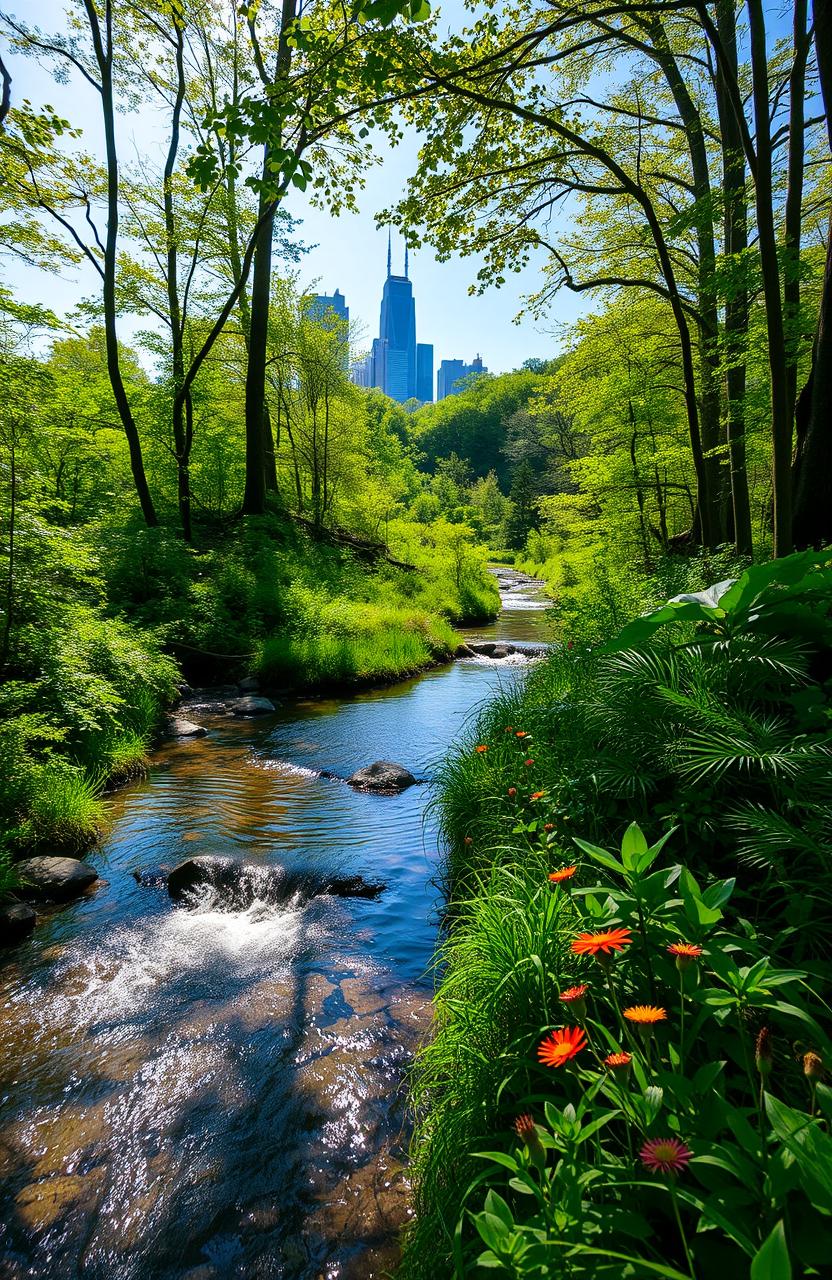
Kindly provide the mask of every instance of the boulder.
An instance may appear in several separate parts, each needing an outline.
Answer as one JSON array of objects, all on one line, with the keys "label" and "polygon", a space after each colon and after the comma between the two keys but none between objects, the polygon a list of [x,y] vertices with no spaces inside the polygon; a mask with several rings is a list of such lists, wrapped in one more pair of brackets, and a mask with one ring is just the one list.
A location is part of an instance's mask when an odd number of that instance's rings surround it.
[{"label": "boulder", "polygon": [[260,688],[260,682],[258,678],[254,676],[249,676],[244,678],[239,682],[238,687],[239,691],[244,694],[251,693],[256,693]]},{"label": "boulder", "polygon": [[492,641],[472,641],[469,645],[470,649],[477,655],[486,656],[493,659],[501,659],[507,657],[516,652],[515,646],[506,642]]},{"label": "boulder", "polygon": [[168,891],[172,899],[179,900],[196,887],[206,884],[212,884],[218,887],[233,888],[240,864],[230,857],[215,855],[201,855],[185,860],[170,871],[167,877]]},{"label": "boulder", "polygon": [[0,946],[9,946],[14,945],[30,934],[34,927],[36,920],[36,915],[31,906],[22,902],[11,902],[0,906]]},{"label": "boulder", "polygon": [[206,735],[207,731],[205,727],[180,716],[174,716],[169,718],[169,729],[171,736],[180,738],[185,737],[201,737]]},{"label": "boulder", "polygon": [[50,901],[61,901],[77,896],[98,880],[98,874],[91,866],[74,858],[59,856],[35,856],[18,862],[14,867],[24,883],[20,891],[28,897]]},{"label": "boulder", "polygon": [[230,709],[236,717],[255,717],[274,713],[276,709],[273,703],[268,698],[251,695],[246,695],[233,700],[230,705]]},{"label": "boulder", "polygon": [[455,658],[471,657],[476,656],[474,650],[465,642],[459,644],[455,650]]},{"label": "boulder", "polygon": [[370,882],[358,875],[324,877],[317,873],[306,871],[291,871],[280,865],[253,865],[240,862],[233,858],[216,855],[202,855],[186,860],[170,871],[167,877],[168,892],[173,900],[182,900],[195,888],[208,885],[215,889],[222,903],[232,910],[247,910],[255,901],[279,903],[299,896],[305,900],[324,893],[340,897],[377,898],[385,889],[384,883]]},{"label": "boulder", "polygon": [[370,765],[356,771],[346,780],[350,785],[359,790],[393,794],[398,793],[415,784],[417,780],[408,770],[401,765],[390,761],[376,761]]}]

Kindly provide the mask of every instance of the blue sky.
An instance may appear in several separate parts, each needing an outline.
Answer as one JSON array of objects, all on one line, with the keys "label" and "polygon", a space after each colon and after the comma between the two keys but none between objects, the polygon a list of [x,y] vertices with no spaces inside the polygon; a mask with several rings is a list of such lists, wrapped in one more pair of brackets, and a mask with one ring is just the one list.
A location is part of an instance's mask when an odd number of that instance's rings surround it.
[{"label": "blue sky", "polygon": [[[499,372],[518,367],[527,356],[550,356],[562,345],[563,325],[585,310],[588,302],[563,293],[545,322],[525,320],[518,326],[513,323],[524,295],[539,286],[534,266],[511,278],[503,288],[479,297],[469,297],[468,288],[476,273],[476,260],[455,257],[445,264],[437,262],[428,248],[410,255],[410,272],[416,300],[418,341],[434,343],[436,366],[444,357],[471,359],[478,351],[491,371]],[[314,208],[297,192],[287,208],[303,220],[299,235],[314,249],[303,259],[302,283],[330,293],[337,287],[345,294],[352,318],[363,328],[365,345],[377,334],[381,291],[386,269],[386,231],[376,229],[374,214],[397,199],[416,163],[418,138],[411,132],[395,150],[379,135],[381,164],[369,170],[365,189],[358,194],[359,212],[335,217]],[[83,147],[101,155],[102,143],[96,94],[78,78],[65,85],[56,84],[48,71],[30,59],[11,56],[13,101],[29,98],[35,105],[47,102],[84,130]],[[59,311],[68,311],[83,296],[97,290],[91,269],[58,277],[38,273],[17,263],[5,269],[6,281],[30,301],[39,301]],[[119,129],[123,154],[131,160],[138,151],[160,154],[163,141],[151,117],[134,114],[122,118]],[[64,27],[63,6],[58,0],[37,0],[35,5],[17,2],[16,11],[47,31]],[[452,0],[440,10],[446,22],[459,20],[463,9],[458,0]],[[394,270],[401,270],[404,246],[394,234]],[[122,337],[128,339],[138,325],[128,318],[122,322]]]}]

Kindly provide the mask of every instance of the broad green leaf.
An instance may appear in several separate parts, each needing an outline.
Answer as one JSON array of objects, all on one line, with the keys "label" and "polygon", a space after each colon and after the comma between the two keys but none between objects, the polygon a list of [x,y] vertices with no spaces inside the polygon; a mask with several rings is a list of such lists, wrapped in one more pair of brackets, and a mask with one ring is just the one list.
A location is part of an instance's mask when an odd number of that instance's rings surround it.
[{"label": "broad green leaf", "polygon": [[752,1260],[750,1272],[751,1280],[791,1280],[792,1270],[786,1238],[784,1222],[779,1220]]}]

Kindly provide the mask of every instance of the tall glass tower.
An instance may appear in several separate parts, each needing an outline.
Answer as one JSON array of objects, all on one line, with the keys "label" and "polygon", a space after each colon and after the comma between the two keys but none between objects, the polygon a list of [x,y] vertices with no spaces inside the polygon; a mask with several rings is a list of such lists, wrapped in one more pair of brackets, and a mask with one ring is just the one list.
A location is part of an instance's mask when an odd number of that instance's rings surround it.
[{"label": "tall glass tower", "polygon": [[404,276],[391,274],[391,243],[388,237],[387,277],[383,289],[380,314],[379,342],[386,344],[383,381],[377,383],[386,394],[401,403],[417,395],[416,335],[415,306],[412,285],[408,276],[408,253],[405,249]]}]

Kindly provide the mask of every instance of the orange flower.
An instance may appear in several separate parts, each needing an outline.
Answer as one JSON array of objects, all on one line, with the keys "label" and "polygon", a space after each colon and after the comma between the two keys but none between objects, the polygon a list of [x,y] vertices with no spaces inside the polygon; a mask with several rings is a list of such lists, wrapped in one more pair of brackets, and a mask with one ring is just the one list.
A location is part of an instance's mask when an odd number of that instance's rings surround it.
[{"label": "orange flower", "polygon": [[553,1032],[541,1042],[538,1048],[538,1059],[544,1065],[556,1068],[561,1066],[576,1056],[586,1045],[586,1035],[580,1027],[561,1029]]},{"label": "orange flower", "polygon": [[481,754],[487,752],[488,748],[487,744],[480,744],[475,747],[476,752]]},{"label": "orange flower", "polygon": [[541,799],[545,796],[545,791],[536,791],[530,795],[530,801],[537,801]]},{"label": "orange flower", "polygon": [[464,836],[464,844],[467,846],[471,846],[473,843],[473,838],[469,835]]},{"label": "orange flower", "polygon": [[513,786],[508,788],[508,797],[512,798],[516,797],[517,793],[517,788]]},{"label": "orange flower", "polygon": [[520,730],[516,731],[515,735],[517,738],[522,739],[528,736],[528,732]]},{"label": "orange flower", "polygon": [[621,952],[625,946],[630,944],[632,940],[630,930],[626,928],[617,928],[595,933],[581,933],[571,944],[571,951],[577,955],[591,955],[595,956],[601,953],[609,955],[615,952]]},{"label": "orange flower", "polygon": [[625,1018],[634,1023],[641,1025],[651,1025],[667,1019],[666,1009],[654,1006],[642,1005],[629,1007],[623,1011]]},{"label": "orange flower", "polygon": [[547,833],[551,833],[554,829],[554,823],[548,822],[544,824],[543,830]]},{"label": "orange flower", "polygon": [[582,981],[579,987],[568,987],[558,996],[558,1000],[562,1000],[564,1005],[570,1005],[577,1000],[582,1000],[589,990],[589,985]]},{"label": "orange flower", "polygon": [[610,1053],[604,1060],[604,1065],[611,1071],[625,1070],[629,1069],[632,1059],[632,1055],[626,1052],[620,1052],[616,1053]]},{"label": "orange flower", "polygon": [[803,1055],[803,1068],[805,1076],[814,1081],[822,1078],[824,1074],[824,1066],[823,1061],[819,1055],[813,1051],[809,1051]]},{"label": "orange flower", "polygon": [[530,767],[534,765],[534,758],[529,758],[524,761],[525,767]]},{"label": "orange flower", "polygon": [[548,877],[549,882],[553,884],[558,884],[571,878],[576,873],[577,869],[576,864],[571,866],[563,867],[549,874]]},{"label": "orange flower", "polygon": [[679,957],[686,957],[692,959],[696,959],[702,955],[702,947],[696,944],[681,942],[679,942],[668,946],[667,951],[672,955]]},{"label": "orange flower", "polygon": [[641,1161],[648,1170],[658,1173],[663,1173],[674,1176],[683,1171],[686,1167],[693,1154],[682,1142],[675,1138],[657,1138],[646,1141],[640,1152]]}]

